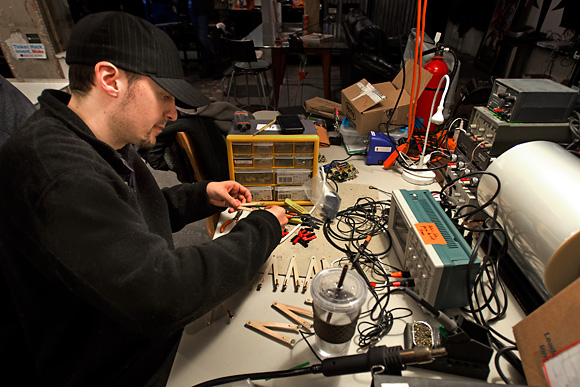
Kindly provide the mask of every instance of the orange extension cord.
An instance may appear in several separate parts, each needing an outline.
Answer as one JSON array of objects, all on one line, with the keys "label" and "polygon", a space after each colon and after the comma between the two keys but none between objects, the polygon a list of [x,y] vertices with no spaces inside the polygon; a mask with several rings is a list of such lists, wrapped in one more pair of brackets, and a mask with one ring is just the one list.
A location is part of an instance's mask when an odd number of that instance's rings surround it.
[{"label": "orange extension cord", "polygon": [[385,168],[389,168],[393,166],[399,153],[407,153],[413,133],[415,120],[416,106],[419,95],[418,91],[421,80],[421,71],[417,72],[418,66],[421,66],[422,58],[425,23],[425,18],[427,6],[427,0],[418,0],[417,11],[417,21],[416,30],[415,51],[410,102],[409,107],[408,130],[408,138],[406,142],[398,147],[396,151],[391,154],[383,164]]}]

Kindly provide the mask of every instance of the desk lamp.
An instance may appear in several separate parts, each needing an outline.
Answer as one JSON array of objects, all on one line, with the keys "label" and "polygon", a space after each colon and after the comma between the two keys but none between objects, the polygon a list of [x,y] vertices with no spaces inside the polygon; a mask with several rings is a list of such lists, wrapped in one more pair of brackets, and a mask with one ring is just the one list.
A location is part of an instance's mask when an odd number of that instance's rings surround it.
[{"label": "desk lamp", "polygon": [[444,79],[446,82],[445,87],[436,113],[433,116],[433,111],[436,99],[434,97],[429,115],[430,117],[426,130],[424,145],[418,164],[415,166],[404,169],[402,176],[404,180],[410,183],[418,185],[427,185],[432,183],[435,179],[435,173],[427,168],[424,167],[429,160],[425,161],[425,153],[426,153],[428,137],[431,123],[438,125],[442,124],[444,120],[443,112],[446,95],[448,91],[450,82],[450,78],[448,75],[444,75],[439,82],[435,96],[439,91]]}]

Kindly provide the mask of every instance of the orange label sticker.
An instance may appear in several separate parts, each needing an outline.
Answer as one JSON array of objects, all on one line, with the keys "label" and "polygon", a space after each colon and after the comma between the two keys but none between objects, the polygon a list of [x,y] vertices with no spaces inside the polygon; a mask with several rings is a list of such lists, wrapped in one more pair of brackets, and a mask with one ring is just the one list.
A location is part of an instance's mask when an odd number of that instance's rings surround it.
[{"label": "orange label sticker", "polygon": [[421,236],[424,243],[428,245],[437,244],[447,244],[447,243],[441,233],[437,227],[434,223],[416,223],[415,227]]}]

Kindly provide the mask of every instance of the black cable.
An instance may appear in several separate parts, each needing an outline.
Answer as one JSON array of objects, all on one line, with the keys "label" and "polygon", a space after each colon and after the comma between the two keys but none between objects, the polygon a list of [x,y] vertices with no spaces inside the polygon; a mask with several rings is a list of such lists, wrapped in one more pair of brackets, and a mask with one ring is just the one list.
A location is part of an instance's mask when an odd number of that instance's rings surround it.
[{"label": "black cable", "polygon": [[[318,360],[318,361],[322,362],[322,360],[317,353],[313,348],[307,339],[306,333],[301,330],[298,330],[298,331],[304,340],[311,351],[315,356]],[[309,332],[308,337],[314,335],[314,333],[310,333]]]},{"label": "black cable", "polygon": [[301,375],[321,373],[321,364],[318,364],[303,368],[278,371],[271,371],[256,373],[252,373],[235,375],[218,378],[198,384],[192,387],[203,387],[216,386],[237,381],[246,379],[255,380],[270,379],[290,377]]},{"label": "black cable", "polygon": [[[483,235],[480,235],[474,247],[469,260],[466,276],[468,302],[469,306],[468,310],[476,322],[489,330],[488,336],[492,344],[500,351],[506,347],[496,336],[509,343],[514,344],[512,340],[510,340],[492,328],[489,324],[504,317],[508,307],[507,291],[503,283],[499,277],[499,272],[498,267],[500,259],[504,256],[507,251],[508,236],[503,229],[496,224],[497,214],[497,205],[493,203],[494,209],[493,216],[490,218],[492,222],[490,229],[477,226],[472,232],[485,233],[490,233],[489,238],[488,248],[474,281],[473,287],[471,287],[471,279],[476,256],[484,239]],[[504,242],[495,260],[491,259],[491,249],[492,245],[491,241],[494,232],[502,232],[504,236]],[[512,353],[506,353],[504,356],[510,363],[520,374],[524,375],[522,364],[520,359]],[[494,317],[486,321],[483,315],[483,310],[488,310]],[[498,289],[503,295],[503,306],[498,297]],[[483,304],[477,294],[478,287],[483,297]],[[498,306],[497,310],[492,309],[492,303],[493,299]],[[486,296],[486,286],[490,286],[490,295]],[[473,303],[474,298],[477,305],[476,309]],[[497,373],[501,373],[500,368]]]},{"label": "black cable", "polygon": [[360,197],[353,206],[338,212],[336,217],[333,221],[327,220],[323,226],[323,232],[328,242],[335,248],[345,254],[348,254],[348,249],[341,247],[343,242],[353,243],[357,248],[367,236],[373,237],[379,234],[383,234],[387,239],[388,244],[386,250],[382,252],[368,255],[380,256],[385,255],[391,249],[390,237],[387,232],[388,215],[388,211],[390,207],[390,201],[376,201],[369,197]]},{"label": "black cable", "polygon": [[[400,163],[401,167],[404,169],[415,172],[419,172],[434,171],[440,170],[448,166],[446,165],[448,164],[444,164],[431,168],[421,168],[423,169],[416,168],[412,168],[408,166],[403,163]],[[428,163],[431,164],[431,162]]]},{"label": "black cable", "polygon": [[499,375],[506,384],[512,384],[512,382],[506,377],[501,368],[499,360],[506,352],[511,351],[518,350],[516,346],[510,346],[508,347],[504,347],[498,350],[495,355],[494,362],[497,371]]},{"label": "black cable", "polygon": [[451,220],[457,220],[463,218],[468,217],[481,211],[485,208],[492,204],[495,199],[499,194],[501,188],[501,184],[499,178],[494,174],[490,172],[484,171],[475,171],[458,177],[453,179],[444,186],[440,190],[435,192],[440,194],[443,199],[443,196],[447,197],[449,196],[445,194],[445,190],[453,187],[454,183],[464,178],[471,177],[471,176],[488,175],[492,177],[496,180],[497,184],[496,190],[489,200],[474,210],[470,212],[455,216]]}]

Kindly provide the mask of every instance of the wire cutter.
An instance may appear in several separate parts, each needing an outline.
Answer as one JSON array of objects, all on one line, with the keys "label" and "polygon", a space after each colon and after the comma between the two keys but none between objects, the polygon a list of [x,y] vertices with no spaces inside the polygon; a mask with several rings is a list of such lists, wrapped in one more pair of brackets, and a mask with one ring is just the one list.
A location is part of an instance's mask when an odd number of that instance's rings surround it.
[{"label": "wire cutter", "polygon": [[239,210],[241,211],[238,211],[234,218],[228,220],[224,222],[220,228],[220,232],[223,233],[226,228],[230,223],[234,223],[234,225],[238,222],[240,218],[243,211]]}]

